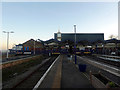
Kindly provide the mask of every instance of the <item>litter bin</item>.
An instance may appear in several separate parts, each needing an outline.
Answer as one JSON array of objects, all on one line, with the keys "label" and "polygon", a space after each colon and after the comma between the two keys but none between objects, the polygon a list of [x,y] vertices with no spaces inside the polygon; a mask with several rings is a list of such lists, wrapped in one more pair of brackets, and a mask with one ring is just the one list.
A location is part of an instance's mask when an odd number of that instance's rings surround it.
[{"label": "litter bin", "polygon": [[78,64],[80,72],[86,72],[86,64]]}]

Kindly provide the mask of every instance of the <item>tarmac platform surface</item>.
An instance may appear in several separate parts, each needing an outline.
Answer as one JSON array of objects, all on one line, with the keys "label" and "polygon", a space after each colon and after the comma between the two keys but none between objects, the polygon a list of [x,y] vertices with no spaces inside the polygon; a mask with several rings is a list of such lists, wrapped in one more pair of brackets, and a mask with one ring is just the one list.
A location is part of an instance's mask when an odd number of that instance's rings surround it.
[{"label": "tarmac platform surface", "polygon": [[71,60],[65,55],[63,56],[62,67],[62,71],[61,84],[61,88],[93,88],[91,84],[90,83],[90,82],[86,76],[85,78],[85,75],[81,72],[79,70],[73,62],[73,60]]},{"label": "tarmac platform surface", "polygon": [[71,59],[66,55],[60,55],[58,59],[54,64],[51,69],[46,76],[38,88],[38,89],[43,88],[93,88],[93,87],[87,77],[81,72],[79,70],[73,62],[73,60],[69,60]]}]

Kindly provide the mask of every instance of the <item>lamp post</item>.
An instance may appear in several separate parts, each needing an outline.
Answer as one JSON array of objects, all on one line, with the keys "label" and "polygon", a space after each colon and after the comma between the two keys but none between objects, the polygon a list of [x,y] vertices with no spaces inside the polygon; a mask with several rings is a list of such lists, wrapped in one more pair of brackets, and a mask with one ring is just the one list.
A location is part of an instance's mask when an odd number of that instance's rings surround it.
[{"label": "lamp post", "polygon": [[75,41],[74,45],[75,51],[75,64],[77,64],[77,60],[76,51],[76,25],[74,25],[74,29],[75,35]]},{"label": "lamp post", "polygon": [[8,60],[8,55],[9,43],[9,33],[15,33],[13,31],[9,32],[3,31],[3,33],[7,33],[7,57],[6,57]]}]

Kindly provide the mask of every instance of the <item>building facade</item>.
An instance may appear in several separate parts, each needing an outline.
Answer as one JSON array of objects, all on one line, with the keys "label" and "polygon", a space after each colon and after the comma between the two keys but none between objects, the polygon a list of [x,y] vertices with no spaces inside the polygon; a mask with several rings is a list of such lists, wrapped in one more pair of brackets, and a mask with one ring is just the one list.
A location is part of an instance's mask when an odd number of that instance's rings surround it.
[{"label": "building facade", "polygon": [[[76,42],[84,41],[93,42],[100,41],[104,41],[104,33],[76,33]],[[62,42],[63,40],[63,42],[67,40],[74,42],[75,40],[75,33],[61,33],[61,38],[60,38]],[[54,33],[54,39],[58,41],[59,41],[58,34],[60,33]]]}]

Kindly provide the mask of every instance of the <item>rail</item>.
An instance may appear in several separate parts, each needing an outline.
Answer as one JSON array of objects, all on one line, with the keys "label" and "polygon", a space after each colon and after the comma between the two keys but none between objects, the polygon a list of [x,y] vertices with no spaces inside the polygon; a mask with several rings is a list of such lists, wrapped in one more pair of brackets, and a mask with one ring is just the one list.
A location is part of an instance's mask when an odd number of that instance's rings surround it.
[{"label": "rail", "polygon": [[[78,56],[79,58],[86,62],[90,64],[100,68],[106,71],[119,77],[120,77],[120,70],[117,68],[109,66],[99,62],[95,61],[93,61],[84,57],[85,58]],[[84,60],[84,59],[85,59],[86,60]]]}]

